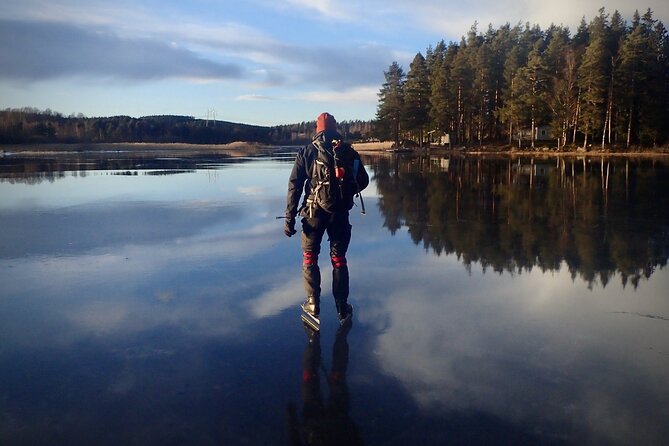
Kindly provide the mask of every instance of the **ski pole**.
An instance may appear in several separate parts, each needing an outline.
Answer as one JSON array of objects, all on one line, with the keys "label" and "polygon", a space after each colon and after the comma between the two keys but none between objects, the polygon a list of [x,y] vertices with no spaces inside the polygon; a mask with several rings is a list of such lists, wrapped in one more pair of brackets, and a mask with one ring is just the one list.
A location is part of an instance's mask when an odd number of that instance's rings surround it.
[{"label": "ski pole", "polygon": [[361,192],[358,192],[358,195],[360,199],[361,207],[361,213],[362,215],[366,215],[366,212],[363,198]]}]

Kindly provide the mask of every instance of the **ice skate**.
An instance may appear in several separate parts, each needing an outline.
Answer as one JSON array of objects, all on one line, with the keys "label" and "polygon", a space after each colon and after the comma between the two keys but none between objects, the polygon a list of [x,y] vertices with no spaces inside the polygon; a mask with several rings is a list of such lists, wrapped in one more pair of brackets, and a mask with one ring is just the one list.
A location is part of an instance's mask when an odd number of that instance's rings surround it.
[{"label": "ice skate", "polygon": [[306,324],[312,329],[316,331],[320,331],[320,320],[319,315],[320,311],[319,306],[319,299],[315,297],[308,297],[306,301],[301,305],[302,311],[301,317],[302,321]]}]

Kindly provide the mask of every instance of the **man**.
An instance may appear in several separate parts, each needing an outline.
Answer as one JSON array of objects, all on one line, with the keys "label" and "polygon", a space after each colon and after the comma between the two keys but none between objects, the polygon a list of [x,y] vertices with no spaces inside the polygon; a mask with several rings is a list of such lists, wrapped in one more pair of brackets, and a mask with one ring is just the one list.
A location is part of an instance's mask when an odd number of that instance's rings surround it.
[{"label": "man", "polygon": [[[321,280],[318,258],[324,232],[328,234],[333,275],[332,290],[339,319],[343,325],[352,318],[352,306],[348,304],[349,286],[349,276],[346,255],[351,236],[351,226],[349,222],[349,212],[353,205],[353,197],[368,185],[369,178],[357,152],[347,143],[342,141],[335,118],[330,113],[322,113],[317,118],[315,135],[312,142],[298,152],[289,180],[284,231],[288,238],[295,234],[295,219],[298,212],[302,219],[301,245],[303,252],[303,277],[307,300],[302,304],[304,321],[317,331],[320,326],[320,312]],[[303,191],[304,199],[298,210],[298,205]]]}]

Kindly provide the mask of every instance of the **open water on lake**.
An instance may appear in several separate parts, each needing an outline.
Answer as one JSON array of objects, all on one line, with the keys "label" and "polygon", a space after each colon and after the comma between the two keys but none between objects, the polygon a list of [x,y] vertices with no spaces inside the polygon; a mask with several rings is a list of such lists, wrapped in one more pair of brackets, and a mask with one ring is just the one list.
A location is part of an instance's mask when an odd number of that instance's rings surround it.
[{"label": "open water on lake", "polygon": [[[300,239],[283,236],[281,219],[293,155],[240,159],[216,157],[103,159],[83,154],[76,157],[30,159],[14,155],[0,161],[0,444],[200,445],[349,444],[383,445],[500,444],[668,444],[669,432],[669,169],[662,161],[611,159],[488,159],[449,157],[364,157],[373,180],[364,197],[368,215],[352,210],[353,239],[348,256],[355,321],[350,331],[339,331],[331,295],[324,291],[321,335],[310,343],[298,317],[302,296]],[[330,264],[321,260],[325,291],[329,289]]]}]

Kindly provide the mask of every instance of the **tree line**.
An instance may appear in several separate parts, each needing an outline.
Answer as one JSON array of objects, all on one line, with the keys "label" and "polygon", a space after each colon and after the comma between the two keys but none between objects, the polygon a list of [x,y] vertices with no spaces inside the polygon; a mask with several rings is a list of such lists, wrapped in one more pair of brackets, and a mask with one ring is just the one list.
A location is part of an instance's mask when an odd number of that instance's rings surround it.
[{"label": "tree line", "polygon": [[[125,116],[101,117],[86,117],[81,114],[66,116],[48,109],[43,111],[29,107],[17,109],[6,109],[0,112],[0,143],[10,144],[43,143],[172,143],[223,144],[238,141],[271,144],[303,144],[309,141],[314,133],[315,121],[273,126],[257,126],[210,119],[198,119],[187,116],[151,116],[136,118]],[[371,137],[373,124],[371,121],[342,121],[339,127],[348,139],[359,140]]]},{"label": "tree line", "polygon": [[648,279],[656,269],[666,267],[669,256],[669,240],[666,235],[669,218],[669,198],[657,192],[665,187],[669,172],[667,164],[643,159],[580,160],[560,158],[555,161],[524,159],[467,157],[433,158],[423,156],[410,159],[378,158],[370,162],[379,193],[379,208],[384,219],[384,226],[393,234],[405,225],[414,243],[439,254],[455,255],[468,269],[477,262],[485,270],[518,274],[536,267],[543,271],[558,271],[565,265],[573,277],[580,277],[591,286],[598,282],[604,286],[618,276],[624,286],[630,281],[635,288],[643,278]]},{"label": "tree line", "polygon": [[667,30],[661,21],[655,20],[650,9],[641,17],[637,11],[628,25],[617,10],[611,16],[602,8],[597,16],[588,23],[583,18],[574,36],[567,27],[551,25],[545,32],[538,26],[505,25],[495,30],[491,25],[484,34],[478,32],[476,22],[459,43],[442,41],[427,48],[426,55],[416,54],[407,73],[396,61],[384,72],[385,80],[380,90],[376,116],[379,136],[392,140],[411,139],[419,143],[439,141],[441,136],[448,134],[451,142],[466,145],[493,143],[535,146],[543,131],[560,150],[568,145],[584,147],[598,146],[604,149],[638,146],[650,147],[666,144],[669,136],[669,47]]}]

